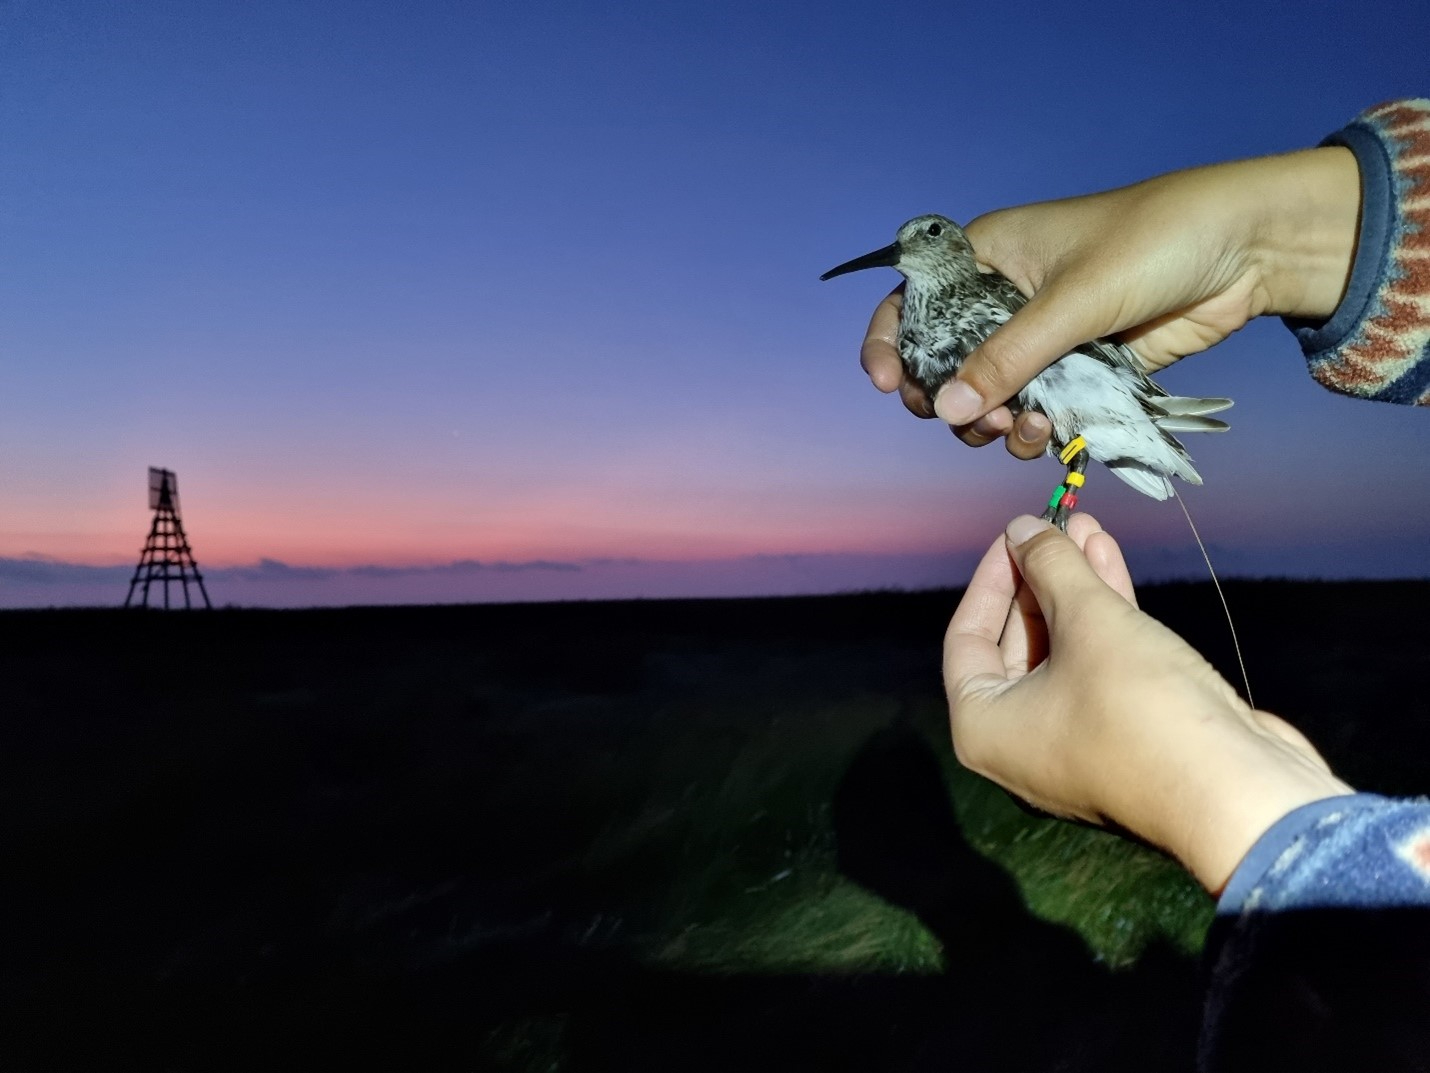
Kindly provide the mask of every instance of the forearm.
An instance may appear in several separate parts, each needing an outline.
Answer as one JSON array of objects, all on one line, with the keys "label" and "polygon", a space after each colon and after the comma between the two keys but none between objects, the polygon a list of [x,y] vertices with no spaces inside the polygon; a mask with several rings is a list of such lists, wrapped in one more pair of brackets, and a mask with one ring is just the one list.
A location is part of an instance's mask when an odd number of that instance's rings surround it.
[{"label": "forearm", "polygon": [[1103,197],[1110,217],[1103,227],[1116,227],[1117,217],[1134,218],[1141,273],[1154,275],[1168,263],[1177,283],[1199,274],[1215,282],[1205,290],[1214,291],[1236,279],[1246,281],[1249,316],[1329,317],[1342,299],[1354,259],[1360,207],[1360,175],[1354,155],[1342,146],[1322,148],[1210,165],[1163,175]]}]

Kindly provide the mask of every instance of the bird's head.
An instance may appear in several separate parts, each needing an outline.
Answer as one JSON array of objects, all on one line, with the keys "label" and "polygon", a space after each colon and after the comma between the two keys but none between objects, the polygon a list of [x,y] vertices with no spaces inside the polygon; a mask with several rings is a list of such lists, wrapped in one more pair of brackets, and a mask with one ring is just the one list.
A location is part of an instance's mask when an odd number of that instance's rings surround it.
[{"label": "bird's head", "polygon": [[875,267],[893,267],[908,279],[944,280],[977,273],[972,247],[961,227],[955,221],[940,215],[930,214],[916,217],[903,224],[899,229],[894,243],[831,269],[819,278],[826,280],[847,273]]}]

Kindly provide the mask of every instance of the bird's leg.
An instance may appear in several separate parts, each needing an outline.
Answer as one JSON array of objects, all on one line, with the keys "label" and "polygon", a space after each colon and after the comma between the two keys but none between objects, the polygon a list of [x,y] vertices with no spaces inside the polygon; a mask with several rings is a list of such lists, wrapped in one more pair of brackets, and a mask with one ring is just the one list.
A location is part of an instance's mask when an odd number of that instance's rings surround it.
[{"label": "bird's leg", "polygon": [[1069,517],[1076,505],[1078,493],[1084,483],[1088,458],[1085,441],[1078,435],[1060,453],[1059,458],[1068,468],[1064,481],[1057,487],[1041,517],[1057,526],[1061,531],[1066,532]]}]

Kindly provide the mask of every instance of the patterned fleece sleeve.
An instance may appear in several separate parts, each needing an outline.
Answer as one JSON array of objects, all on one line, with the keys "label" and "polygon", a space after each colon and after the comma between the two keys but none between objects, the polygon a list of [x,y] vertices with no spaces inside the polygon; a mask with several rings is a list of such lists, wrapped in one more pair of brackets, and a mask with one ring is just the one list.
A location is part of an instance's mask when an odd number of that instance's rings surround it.
[{"label": "patterned fleece sleeve", "polygon": [[1355,261],[1347,291],[1337,311],[1324,323],[1287,320],[1301,345],[1314,379],[1333,391],[1364,398],[1411,405],[1430,405],[1430,99],[1393,100],[1371,109],[1321,143],[1348,147],[1356,156],[1361,174],[1362,214]]},{"label": "patterned fleece sleeve", "polygon": [[1394,800],[1367,793],[1324,799],[1291,812],[1263,835],[1238,867],[1221,898],[1205,951],[1210,977],[1199,1061],[1200,1069],[1393,1070],[1430,1068],[1430,800]]}]

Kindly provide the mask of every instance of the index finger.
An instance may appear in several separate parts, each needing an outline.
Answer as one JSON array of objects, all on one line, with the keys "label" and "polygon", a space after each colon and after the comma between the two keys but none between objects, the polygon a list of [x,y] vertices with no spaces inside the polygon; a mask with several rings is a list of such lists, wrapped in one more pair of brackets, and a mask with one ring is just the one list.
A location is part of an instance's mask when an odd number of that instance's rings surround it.
[{"label": "index finger", "polygon": [[1081,548],[1099,577],[1136,609],[1138,604],[1131,576],[1120,548],[1114,538],[1103,529],[1094,516],[1081,511],[1070,520],[1067,532]]},{"label": "index finger", "polygon": [[875,309],[861,347],[860,364],[878,389],[887,393],[898,389],[903,378],[903,368],[897,347],[897,337],[902,308],[903,290],[902,285],[883,299]]},{"label": "index finger", "polygon": [[990,547],[980,562],[952,618],[945,638],[944,667],[945,682],[950,695],[960,692],[964,684],[977,677],[994,675],[1001,679],[1006,677],[1005,663],[999,644],[1017,589],[1019,579],[1007,549],[1007,542],[1001,535]]}]

